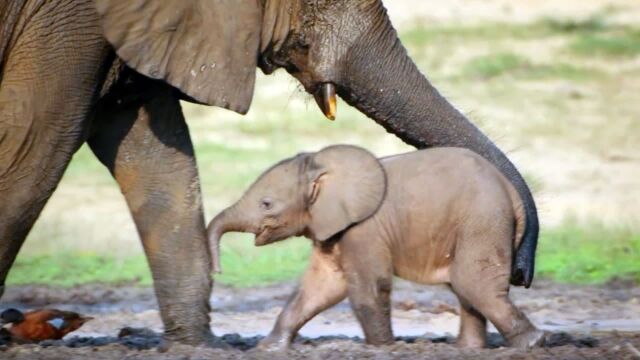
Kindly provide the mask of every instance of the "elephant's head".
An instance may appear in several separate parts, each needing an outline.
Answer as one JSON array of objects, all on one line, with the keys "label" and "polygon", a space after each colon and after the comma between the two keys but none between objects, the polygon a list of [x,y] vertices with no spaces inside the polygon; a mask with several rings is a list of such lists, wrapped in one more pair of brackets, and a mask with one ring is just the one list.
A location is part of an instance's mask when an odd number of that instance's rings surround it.
[{"label": "elephant's head", "polygon": [[527,224],[523,241],[514,262],[513,283],[528,286],[533,276],[533,263],[538,231],[538,223],[535,203],[524,180],[515,167],[497,147],[431,85],[408,56],[389,20],[381,0],[95,0],[102,19],[106,37],[129,66],[152,78],[163,79],[180,90],[189,98],[198,102],[225,107],[241,113],[248,111],[253,93],[256,66],[260,66],[266,74],[282,67],[299,80],[307,91],[313,95],[327,117],[334,118],[336,114],[336,94],[409,144],[422,148],[433,146],[450,146],[467,148],[483,156],[501,170],[519,192],[525,208]]},{"label": "elephant's head", "polygon": [[303,153],[280,162],[266,171],[255,181],[238,202],[218,214],[208,225],[208,235],[212,251],[214,271],[219,271],[219,242],[222,235],[230,231],[249,232],[255,234],[255,245],[260,246],[295,236],[303,235],[315,241],[326,241],[351,225],[360,222],[375,213],[384,198],[386,190],[386,175],[379,161],[367,151],[357,147],[345,145],[334,145],[315,153]]}]

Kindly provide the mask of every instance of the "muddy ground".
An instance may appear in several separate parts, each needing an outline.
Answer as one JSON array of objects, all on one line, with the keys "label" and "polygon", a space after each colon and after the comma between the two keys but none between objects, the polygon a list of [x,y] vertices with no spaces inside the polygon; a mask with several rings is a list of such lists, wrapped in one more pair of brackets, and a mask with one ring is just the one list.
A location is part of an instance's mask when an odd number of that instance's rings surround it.
[{"label": "muddy ground", "polygon": [[[77,311],[97,317],[78,331],[69,335],[62,341],[52,341],[34,345],[17,345],[0,348],[0,359],[107,359],[116,358],[139,359],[190,359],[209,358],[224,359],[247,358],[315,358],[319,359],[368,358],[376,359],[399,358],[461,358],[582,359],[587,358],[640,359],[640,288],[631,283],[621,281],[599,286],[577,286],[538,281],[531,290],[516,288],[511,293],[515,301],[530,317],[536,325],[550,332],[548,344],[544,347],[526,351],[504,347],[504,341],[491,327],[490,348],[483,350],[458,349],[453,343],[458,324],[457,300],[446,288],[420,286],[398,280],[393,290],[393,326],[398,341],[393,346],[373,347],[362,344],[362,334],[346,301],[318,316],[303,328],[293,350],[285,354],[265,353],[254,349],[258,340],[268,332],[286,299],[296,285],[292,283],[257,288],[239,289],[217,286],[211,299],[213,309],[211,327],[229,349],[209,349],[175,345],[165,352],[161,352],[161,324],[152,290],[133,287],[109,287],[94,285],[66,289],[31,286],[8,288],[0,304],[0,308],[13,307],[24,309],[48,307]],[[121,329],[126,327],[141,329],[119,334]]]}]

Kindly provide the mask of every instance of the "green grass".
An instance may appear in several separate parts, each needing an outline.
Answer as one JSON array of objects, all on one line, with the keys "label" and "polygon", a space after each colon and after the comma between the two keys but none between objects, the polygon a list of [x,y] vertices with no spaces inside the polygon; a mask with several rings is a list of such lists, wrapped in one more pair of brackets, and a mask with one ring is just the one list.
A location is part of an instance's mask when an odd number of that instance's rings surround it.
[{"label": "green grass", "polygon": [[[602,226],[581,227],[571,222],[563,226],[542,233],[538,250],[537,277],[552,279],[559,282],[589,284],[601,283],[616,278],[629,278],[640,282],[640,234],[624,228],[610,228]],[[8,284],[43,284],[65,286],[97,282],[121,284],[130,283],[146,286],[152,284],[146,261],[142,256],[129,257],[119,260],[113,257],[90,254],[71,254],[65,255],[42,256],[18,259],[9,276]],[[307,266],[311,245],[309,240],[297,238],[262,247],[254,247],[252,236],[240,234],[227,234],[223,240],[221,257],[223,274],[215,276],[216,281],[233,286],[242,287],[261,285],[297,279]]]},{"label": "green grass", "polygon": [[518,55],[510,53],[499,53],[475,58],[468,62],[463,71],[466,75],[473,77],[482,77],[487,78],[499,76],[509,72],[513,72],[519,69],[529,67],[529,61],[526,59]]},{"label": "green grass", "polygon": [[463,68],[462,72],[464,81],[470,78],[491,78],[506,75],[512,75],[522,79],[546,79],[550,78],[561,79],[582,80],[589,79],[591,80],[599,78],[602,74],[599,70],[581,67],[566,63],[544,64],[535,64],[527,58],[521,55],[503,52],[474,58],[468,61]]},{"label": "green grass", "polygon": [[605,18],[602,14],[596,14],[585,19],[568,19],[544,18],[534,24],[545,29],[550,33],[563,33],[567,34],[584,33],[590,33],[602,31],[605,31],[612,28],[612,26],[606,23]]},{"label": "green grass", "polygon": [[[152,284],[151,276],[145,257],[141,255],[119,258],[114,256],[89,253],[70,253],[47,256],[19,257],[9,275],[8,284],[41,284],[61,286],[65,287],[88,283],[131,284],[148,286]],[[227,234],[223,239],[221,250],[221,265],[224,273],[215,276],[216,281],[237,287],[261,285],[294,279],[300,276],[306,267],[311,247],[311,242],[300,237],[263,247],[254,247],[252,236],[241,234]]]},{"label": "green grass", "polygon": [[555,64],[537,64],[528,66],[522,73],[522,76],[532,79],[555,79],[584,80],[592,80],[601,78],[604,74],[599,70],[586,67],[581,67],[566,63],[557,63]]},{"label": "green grass", "polygon": [[141,256],[137,256],[118,259],[112,256],[103,256],[95,254],[56,254],[49,256],[19,257],[11,270],[8,280],[8,284],[42,284],[62,286],[72,286],[85,283],[93,283],[97,282],[118,284],[133,283],[145,286],[151,284],[150,273],[145,258]]},{"label": "green grass", "polygon": [[418,46],[440,41],[454,42],[458,43],[476,41],[483,42],[507,39],[526,40],[536,39],[554,36],[585,34],[590,34],[618,29],[620,26],[608,24],[600,13],[584,19],[574,19],[542,18],[536,21],[521,24],[509,23],[485,23],[473,25],[459,26],[442,25],[438,26],[418,26],[403,32],[401,36],[403,42],[409,46]]},{"label": "green grass", "polygon": [[544,37],[556,32],[548,22],[544,21],[527,24],[516,24],[496,23],[462,26],[418,26],[402,33],[401,38],[404,43],[409,46],[419,46],[428,44],[432,42],[449,41],[458,42],[483,41],[505,39],[528,39]]},{"label": "green grass", "polygon": [[631,278],[640,283],[640,233],[623,228],[612,228],[599,225],[593,225],[586,228],[573,223],[569,223],[560,228],[545,232],[541,236],[538,254],[537,271],[538,276],[549,278],[562,282],[573,283],[599,283],[616,278]]},{"label": "green grass", "polygon": [[587,34],[580,36],[571,43],[570,48],[574,53],[585,56],[599,56],[622,57],[630,57],[640,55],[640,30],[609,34]]},{"label": "green grass", "polygon": [[303,238],[294,238],[266,246],[256,248],[253,244],[253,236],[249,236],[237,234],[230,234],[223,237],[221,260],[223,273],[214,277],[220,282],[235,286],[250,286],[266,284],[295,279],[299,277],[305,269],[310,255],[311,241]]}]

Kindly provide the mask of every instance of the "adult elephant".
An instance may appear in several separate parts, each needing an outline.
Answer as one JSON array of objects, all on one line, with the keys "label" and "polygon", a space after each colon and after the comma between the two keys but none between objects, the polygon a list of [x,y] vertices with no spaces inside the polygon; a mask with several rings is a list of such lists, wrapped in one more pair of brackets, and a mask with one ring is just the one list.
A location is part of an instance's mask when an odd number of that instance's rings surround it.
[{"label": "adult elephant", "polygon": [[211,342],[213,338],[209,328],[210,258],[206,243],[199,181],[190,137],[179,103],[179,98],[222,107],[241,113],[247,112],[252,98],[256,65],[267,73],[282,67],[299,80],[329,118],[335,116],[335,93],[406,142],[419,148],[434,146],[458,146],[472,149],[496,165],[514,185],[525,203],[526,235],[517,253],[512,275],[513,284],[528,286],[532,280],[538,224],[534,201],[521,175],[500,150],[436,91],[406,54],[380,0],[341,1],[335,0],[7,0],[0,3],[0,281],[2,285],[23,241],[59,181],[72,155],[86,140],[99,160],[111,171],[127,200],[149,260],[167,339],[193,343]]}]

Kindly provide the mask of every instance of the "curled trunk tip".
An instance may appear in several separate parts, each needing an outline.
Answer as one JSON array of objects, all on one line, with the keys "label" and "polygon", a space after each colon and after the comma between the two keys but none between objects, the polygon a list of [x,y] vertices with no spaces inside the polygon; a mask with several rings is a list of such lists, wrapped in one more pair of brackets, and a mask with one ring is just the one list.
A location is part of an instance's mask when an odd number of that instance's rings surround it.
[{"label": "curled trunk tip", "polygon": [[212,264],[212,269],[213,273],[218,274],[222,273],[220,261],[220,240],[224,232],[224,221],[225,217],[224,212],[216,216],[209,224],[207,230],[207,236],[209,244],[211,256]]},{"label": "curled trunk tip", "polygon": [[212,219],[207,228],[207,234],[212,260],[212,271],[218,274],[222,273],[220,261],[220,244],[221,238],[225,233],[233,231],[239,231],[243,232],[249,229],[248,220],[243,217],[237,209],[237,204],[222,211],[213,219]]}]

